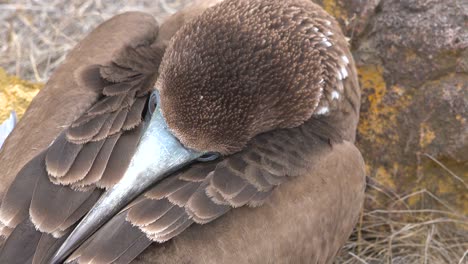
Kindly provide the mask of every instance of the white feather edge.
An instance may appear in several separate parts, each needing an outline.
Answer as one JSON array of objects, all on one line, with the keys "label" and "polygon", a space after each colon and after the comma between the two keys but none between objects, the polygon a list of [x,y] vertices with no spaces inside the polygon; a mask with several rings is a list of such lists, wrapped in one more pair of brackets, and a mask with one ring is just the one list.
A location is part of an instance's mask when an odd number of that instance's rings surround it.
[{"label": "white feather edge", "polygon": [[3,122],[0,126],[0,150],[8,135],[11,133],[15,126],[17,122],[17,116],[15,111],[11,111],[10,114],[9,118]]}]

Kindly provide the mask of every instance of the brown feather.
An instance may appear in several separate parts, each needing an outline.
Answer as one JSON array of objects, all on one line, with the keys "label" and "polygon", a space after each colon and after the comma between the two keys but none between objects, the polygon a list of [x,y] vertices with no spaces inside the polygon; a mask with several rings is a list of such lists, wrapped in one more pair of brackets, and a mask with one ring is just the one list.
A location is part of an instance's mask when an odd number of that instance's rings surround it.
[{"label": "brown feather", "polygon": [[48,149],[45,161],[46,165],[47,171],[51,176],[56,177],[61,177],[65,175],[68,171],[72,165],[76,157],[82,148],[82,144],[76,144],[69,142],[66,138],[65,133],[62,133],[53,143]]},{"label": "brown feather", "polygon": [[208,183],[204,182],[189,200],[186,207],[187,211],[193,218],[196,223],[203,224],[211,221],[217,218],[231,209],[229,206],[216,204],[206,195],[205,189]]},{"label": "brown feather", "polygon": [[231,199],[229,201],[230,205],[235,208],[243,206],[249,202],[258,192],[258,190],[253,186],[249,184],[243,188],[241,192]]},{"label": "brown feather", "polygon": [[51,233],[57,230],[61,224],[79,208],[93,192],[92,191],[84,192],[75,191],[67,186],[56,185],[49,181],[49,177],[40,177],[34,191],[29,210],[31,220],[39,231]]},{"label": "brown feather", "polygon": [[32,262],[32,264],[38,264],[47,263],[47,261],[51,256],[59,247],[65,240],[68,236],[61,236],[60,238],[56,238],[50,234],[42,233],[42,235],[37,245]]},{"label": "brown feather", "polygon": [[193,222],[189,217],[188,215],[184,213],[185,214],[181,214],[177,220],[169,225],[165,226],[158,231],[156,232],[152,232],[148,233],[150,237],[160,238],[157,240],[161,241],[163,237],[168,237],[169,234],[172,234],[182,226],[188,222],[193,223]]},{"label": "brown feather", "polygon": [[92,141],[98,141],[104,139],[110,135],[110,133],[109,133],[111,129],[113,124],[119,113],[118,111],[114,111],[116,112],[112,112],[108,118],[104,123],[101,128],[98,134],[93,137]]},{"label": "brown feather", "polygon": [[232,169],[224,164],[219,164],[216,168],[211,179],[211,185],[226,198],[232,198],[236,196],[248,183],[243,179],[234,173]]},{"label": "brown feather", "polygon": [[166,199],[158,200],[148,199],[144,199],[130,206],[127,215],[127,221],[129,221],[135,225],[140,226],[145,226],[157,220],[174,207],[175,205]]},{"label": "brown feather", "polygon": [[70,141],[80,143],[86,142],[91,140],[94,136],[98,134],[106,120],[109,118],[109,112],[104,114],[98,115],[89,121],[79,126],[69,128],[66,133],[66,138]]},{"label": "brown feather", "polygon": [[97,186],[105,188],[108,188],[114,185],[121,179],[127,168],[130,162],[140,138],[143,125],[143,123],[137,127],[129,131],[123,133],[120,137],[116,144],[115,144],[111,153],[104,172],[99,182],[97,182]]},{"label": "brown feather", "polygon": [[179,178],[180,179],[186,181],[197,182],[201,182],[205,180],[208,174],[214,170],[218,162],[211,162],[209,163],[204,163],[194,164],[187,169],[187,170],[180,173]]},{"label": "brown feather", "polygon": [[139,228],[143,231],[148,234],[152,234],[160,232],[167,228],[173,224],[180,218],[186,214],[184,208],[177,206],[175,206],[171,208],[171,209],[158,219],[152,223],[148,225]]},{"label": "brown feather", "polygon": [[109,131],[109,135],[113,135],[121,131],[122,128],[124,124],[129,110],[127,109],[124,109],[120,110]]},{"label": "brown feather", "polygon": [[99,115],[116,111],[120,109],[123,101],[127,96],[127,94],[119,94],[121,95],[111,96],[107,96],[103,98],[100,100],[88,110],[87,114],[90,115]]},{"label": "brown feather", "polygon": [[213,187],[209,185],[208,185],[206,189],[206,193],[211,200],[215,203],[219,205],[229,205],[229,204],[225,198]]},{"label": "brown feather", "polygon": [[67,230],[69,228],[80,220],[92,207],[97,201],[102,193],[102,190],[95,188],[92,192],[92,194],[71,214],[70,215],[58,228],[58,230],[63,231]]},{"label": "brown feather", "polygon": [[181,224],[176,226],[176,229],[171,230],[171,232],[164,234],[163,234],[160,236],[156,234],[157,235],[150,236],[151,239],[160,243],[166,242],[167,241],[179,235],[180,234],[191,225],[195,222],[194,221],[189,219],[187,219]]},{"label": "brown feather", "polygon": [[[86,263],[90,262],[97,263],[115,263],[114,261],[125,253],[130,249],[140,251],[140,252],[150,244],[141,242],[142,234],[138,229],[139,228],[133,226],[125,220],[125,212],[121,212],[110,221],[94,235],[80,248],[69,258],[72,259],[77,259],[81,263]],[[139,246],[144,248],[143,249],[139,249],[133,247],[140,240]],[[113,241],[113,243],[106,243],[109,241]]]},{"label": "brown feather", "polygon": [[267,199],[271,194],[273,190],[273,188],[268,191],[264,192],[258,192],[252,197],[248,203],[249,206],[252,207],[256,207],[262,205]]},{"label": "brown feather", "polygon": [[265,191],[269,190],[273,187],[272,186],[266,179],[263,175],[263,171],[262,168],[254,165],[249,165],[245,170],[244,178],[247,180],[253,185],[260,191]]},{"label": "brown feather", "polygon": [[111,154],[114,147],[120,136],[120,134],[116,134],[107,138],[105,142],[94,161],[92,166],[90,170],[86,176],[83,180],[77,182],[75,185],[80,186],[84,186],[89,185],[95,183],[100,180],[105,170],[106,166]]},{"label": "brown feather", "polygon": [[9,237],[6,241],[2,249],[0,256],[0,263],[19,264],[30,263],[34,254],[37,245],[40,239],[42,234],[36,230],[34,226],[29,219],[25,219],[24,221],[17,226]]},{"label": "brown feather", "polygon": [[117,82],[119,83],[114,83],[107,86],[103,89],[102,93],[107,96],[114,96],[128,93],[133,87],[132,82]]},{"label": "brown feather", "polygon": [[35,157],[23,167],[7,191],[2,201],[0,209],[0,218],[3,225],[10,227],[16,227],[21,222],[28,217],[28,212],[35,187],[39,178],[48,177],[44,162],[46,154],[46,152],[44,151]]},{"label": "brown feather", "polygon": [[190,184],[190,182],[184,181],[177,178],[179,177],[169,177],[153,187],[149,191],[145,193],[145,196],[152,199],[161,199],[166,197],[182,188],[186,185]]},{"label": "brown feather", "polygon": [[122,251],[121,254],[113,263],[118,264],[125,264],[129,263],[133,260],[144,251],[147,247],[151,245],[152,242],[145,234],[141,233],[139,238],[134,242],[125,250]]},{"label": "brown feather", "polygon": [[104,144],[105,140],[99,140],[101,141],[90,142],[84,145],[80,152],[73,163],[73,164],[66,174],[60,178],[54,178],[58,184],[63,184],[68,185],[84,179],[91,169],[93,164],[95,161],[101,149]]},{"label": "brown feather", "polygon": [[71,127],[74,128],[82,125],[86,123],[95,118],[96,117],[92,115],[88,115],[85,113],[82,115],[72,123]]},{"label": "brown feather", "polygon": [[143,98],[139,98],[134,102],[129,111],[126,117],[126,119],[122,128],[124,130],[129,130],[134,128],[141,123],[143,110],[146,104],[146,99],[144,96]]},{"label": "brown feather", "polygon": [[173,193],[168,196],[167,199],[172,203],[178,206],[183,207],[187,202],[196,190],[197,190],[201,183],[200,182],[196,182],[194,183],[190,183]]},{"label": "brown feather", "polygon": [[115,57],[114,63],[122,67],[130,68],[139,72],[146,74],[154,74],[154,69],[158,69],[163,55],[165,47],[154,45],[150,45],[155,42],[156,35],[152,36],[147,35],[149,37],[142,42],[132,46],[128,46],[123,49],[119,55]]},{"label": "brown feather", "polygon": [[116,63],[112,63],[109,65],[105,65],[100,67],[100,73],[103,78],[111,82],[115,82],[115,83],[127,81],[131,80],[135,80],[136,78],[141,77],[141,73],[138,72],[130,69],[121,67],[115,64]]}]

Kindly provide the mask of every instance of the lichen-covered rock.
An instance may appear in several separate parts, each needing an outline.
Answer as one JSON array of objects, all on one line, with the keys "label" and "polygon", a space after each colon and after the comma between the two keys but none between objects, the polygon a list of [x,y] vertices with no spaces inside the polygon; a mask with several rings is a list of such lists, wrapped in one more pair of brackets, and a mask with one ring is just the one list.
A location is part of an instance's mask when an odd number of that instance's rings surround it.
[{"label": "lichen-covered rock", "polygon": [[41,84],[35,84],[22,80],[17,77],[9,75],[0,67],[0,124],[9,117],[11,110],[15,110],[20,118],[28,106],[30,102],[37,93],[42,86]]},{"label": "lichen-covered rock", "polygon": [[[340,19],[343,30],[351,40],[352,49],[357,63],[363,93],[361,115],[358,137],[358,144],[367,162],[369,175],[383,184],[399,193],[409,193],[418,189],[425,189],[457,206],[463,212],[468,213],[468,143],[468,1],[405,0],[333,1],[316,1]],[[419,199],[411,199],[415,205],[419,203]]]}]

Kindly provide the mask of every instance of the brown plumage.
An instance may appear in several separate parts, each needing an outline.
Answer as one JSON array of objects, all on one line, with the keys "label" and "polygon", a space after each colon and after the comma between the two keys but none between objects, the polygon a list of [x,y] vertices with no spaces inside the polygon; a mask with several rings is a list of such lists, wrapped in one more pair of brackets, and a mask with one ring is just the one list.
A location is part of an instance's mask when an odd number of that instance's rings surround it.
[{"label": "brown plumage", "polygon": [[69,261],[80,263],[129,263],[153,241],[157,242],[136,260],[146,263],[329,263],[351,231],[362,205],[364,185],[364,166],[359,152],[353,145],[360,104],[360,93],[353,61],[345,40],[336,22],[322,9],[306,0],[268,1],[227,0],[210,8],[216,1],[205,1],[171,17],[159,28],[151,16],[136,12],[119,15],[102,24],[77,46],[35,99],[0,153],[0,170],[5,171],[0,191],[3,195],[0,211],[3,236],[9,236],[0,255],[0,263],[12,263],[16,261],[40,263],[46,262],[79,220],[92,206],[102,192],[120,181],[134,153],[145,125],[148,97],[155,84],[160,93],[161,108],[170,130],[186,147],[205,152],[213,151],[225,154],[220,160],[192,164],[176,172],[142,194],[96,232],[70,256]]}]

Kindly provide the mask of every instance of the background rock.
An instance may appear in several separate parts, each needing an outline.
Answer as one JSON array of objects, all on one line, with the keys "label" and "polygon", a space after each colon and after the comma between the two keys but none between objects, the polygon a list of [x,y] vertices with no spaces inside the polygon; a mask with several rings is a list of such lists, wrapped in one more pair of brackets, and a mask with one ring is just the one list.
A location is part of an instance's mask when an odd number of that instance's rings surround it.
[{"label": "background rock", "polygon": [[[358,65],[363,94],[363,101],[358,143],[368,163],[370,176],[383,181],[399,193],[424,188],[449,200],[464,212],[468,214],[468,144],[467,140],[468,128],[466,121],[468,117],[468,71],[467,67],[468,53],[468,1],[400,0],[387,0],[376,4],[371,1],[361,5],[346,1],[348,10],[367,10],[362,17],[365,29],[358,32],[352,42],[354,55]],[[368,6],[373,7],[373,12],[368,11]]]}]

